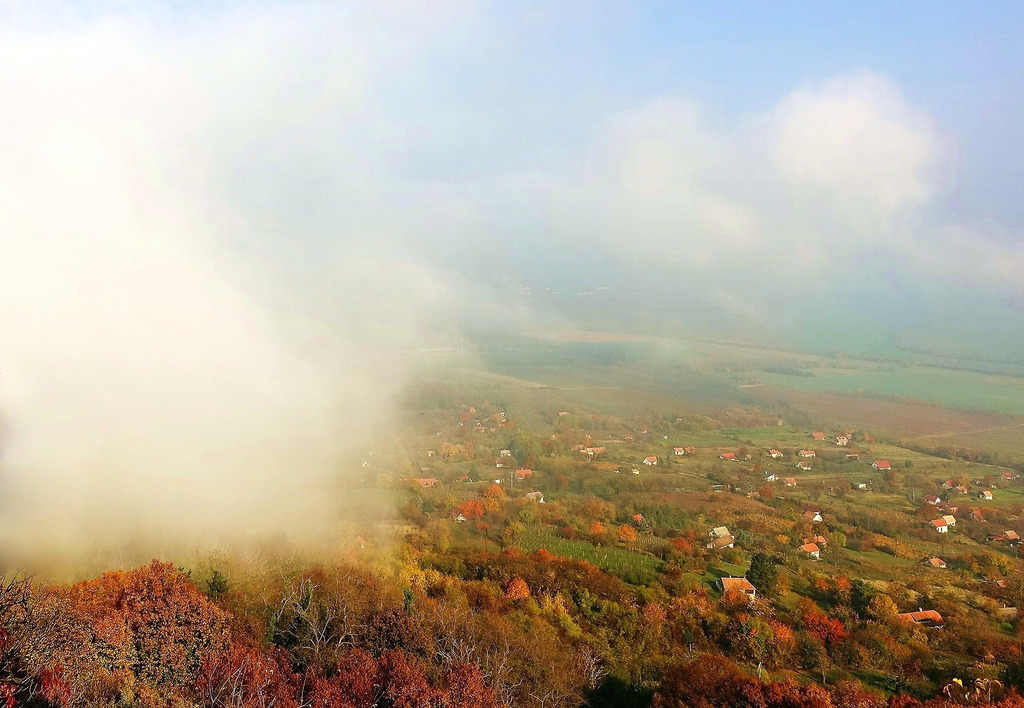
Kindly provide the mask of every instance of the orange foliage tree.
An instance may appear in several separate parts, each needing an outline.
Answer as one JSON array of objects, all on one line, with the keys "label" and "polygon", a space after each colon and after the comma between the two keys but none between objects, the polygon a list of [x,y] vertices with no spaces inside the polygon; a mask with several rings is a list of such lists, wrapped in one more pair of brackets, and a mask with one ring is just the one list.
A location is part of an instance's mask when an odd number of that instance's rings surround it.
[{"label": "orange foliage tree", "polygon": [[635,529],[629,525],[623,524],[618,527],[617,531],[619,540],[625,543],[631,543],[637,541],[638,535]]}]

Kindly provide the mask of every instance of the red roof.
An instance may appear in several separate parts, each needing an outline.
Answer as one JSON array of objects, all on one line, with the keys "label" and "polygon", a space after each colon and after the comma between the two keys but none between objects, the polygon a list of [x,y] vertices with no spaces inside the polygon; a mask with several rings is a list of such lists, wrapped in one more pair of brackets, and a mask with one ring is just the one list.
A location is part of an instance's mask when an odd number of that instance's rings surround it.
[{"label": "red roof", "polygon": [[941,614],[934,610],[920,610],[922,611],[902,613],[897,616],[901,619],[912,621],[916,623],[922,623],[942,625],[943,621]]},{"label": "red roof", "polygon": [[735,591],[747,594],[755,593],[757,589],[745,578],[739,578],[723,577],[720,580],[724,592]]},{"label": "red roof", "polygon": [[878,460],[872,465],[878,469],[891,469],[891,464],[886,460]]},{"label": "red roof", "polygon": [[826,435],[822,432],[813,432],[812,434],[812,438],[818,440],[824,440]]},{"label": "red roof", "polygon": [[820,552],[820,548],[814,543],[808,543],[800,546],[800,550],[806,553],[815,553]]},{"label": "red roof", "polygon": [[736,458],[735,454],[731,452],[721,453],[720,458],[726,460],[735,460]]},{"label": "red roof", "polygon": [[533,473],[531,469],[518,469],[514,472],[520,480],[524,479],[533,475],[531,474]]},{"label": "red roof", "polygon": [[948,526],[947,522],[944,519],[940,518],[932,521],[932,525],[936,528],[939,528]]}]

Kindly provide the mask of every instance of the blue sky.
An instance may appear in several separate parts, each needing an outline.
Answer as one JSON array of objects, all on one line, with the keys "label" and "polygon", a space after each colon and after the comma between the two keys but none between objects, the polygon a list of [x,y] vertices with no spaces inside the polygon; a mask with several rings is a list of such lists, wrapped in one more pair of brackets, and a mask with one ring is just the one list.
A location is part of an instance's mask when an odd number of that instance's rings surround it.
[{"label": "blue sky", "polygon": [[[716,118],[727,123],[746,113],[768,110],[778,98],[799,85],[865,69],[890,77],[911,103],[924,106],[956,143],[958,188],[952,196],[953,207],[971,214],[990,214],[1019,223],[1024,214],[1023,200],[1014,197],[1021,185],[1019,164],[1024,148],[1019,126],[1024,122],[1024,73],[1013,69],[1024,65],[1024,12],[1019,3],[759,3],[585,3],[543,4],[499,3],[487,6],[456,46],[433,58],[429,80],[414,87],[397,87],[395,100],[423,100],[441,115],[450,110],[454,129],[460,117],[485,115],[500,126],[530,133],[529,143],[571,144],[586,134],[587,123],[605,111],[623,110],[662,95],[684,95],[698,98]],[[495,130],[477,139],[502,141],[505,133]]]}]

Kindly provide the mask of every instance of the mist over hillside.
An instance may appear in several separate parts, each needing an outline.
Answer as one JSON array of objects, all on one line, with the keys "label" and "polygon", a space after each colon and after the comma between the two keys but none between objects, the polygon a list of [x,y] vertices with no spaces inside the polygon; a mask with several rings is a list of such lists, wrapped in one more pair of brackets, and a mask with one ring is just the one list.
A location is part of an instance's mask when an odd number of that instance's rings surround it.
[{"label": "mist over hillside", "polygon": [[[243,4],[61,3],[6,5],[0,13],[0,151],[0,405],[4,426],[4,500],[10,518],[41,519],[59,548],[107,528],[105,504],[129,521],[112,538],[150,526],[220,530],[291,528],[294,518],[331,518],[317,490],[386,430],[417,350],[456,347],[480,328],[518,333],[583,328],[685,339],[731,340],[804,351],[886,358],[933,356],[1020,363],[1022,248],[1018,204],[986,198],[1019,167],[1020,136],[948,102],[940,87],[952,83],[969,93],[986,64],[961,65],[927,43],[872,53],[870,42],[804,65],[785,60],[751,74],[723,47],[754,40],[746,23],[724,26],[700,8],[509,7],[456,2],[365,5],[316,2]],[[856,20],[813,13],[821,38],[840,36]],[[1012,117],[1015,83],[978,86]],[[703,22],[716,39],[699,49],[691,28]],[[971,19],[981,28],[1000,22],[996,13]],[[299,479],[294,502],[279,480]],[[951,20],[931,17],[938,38]],[[809,35],[792,45],[819,51]]]}]

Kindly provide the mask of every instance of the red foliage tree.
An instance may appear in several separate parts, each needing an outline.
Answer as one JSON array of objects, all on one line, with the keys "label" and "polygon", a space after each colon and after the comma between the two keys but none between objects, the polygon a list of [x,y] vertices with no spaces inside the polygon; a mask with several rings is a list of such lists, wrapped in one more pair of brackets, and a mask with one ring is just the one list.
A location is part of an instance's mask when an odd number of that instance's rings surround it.
[{"label": "red foliage tree", "polygon": [[299,705],[297,698],[297,677],[292,673],[287,656],[280,650],[265,652],[252,646],[240,642],[228,650],[208,656],[195,685],[195,691],[202,704],[211,708],[274,706],[276,708],[293,708]]},{"label": "red foliage tree", "polygon": [[73,605],[91,627],[94,643],[100,650],[102,668],[114,675],[130,676],[144,688],[166,696],[194,685],[203,664],[214,655],[227,649],[229,642],[228,615],[214,604],[174,567],[154,560],[150,565],[128,571],[109,572],[93,580],[80,583],[71,589],[70,596]]},{"label": "red foliage tree", "polygon": [[481,517],[484,513],[484,508],[480,501],[475,499],[464,502],[460,507],[460,511],[466,519],[472,519]]},{"label": "red foliage tree", "polygon": [[822,612],[806,613],[802,618],[803,627],[827,647],[842,640],[846,635],[846,630],[844,625],[840,620],[829,617]]}]

